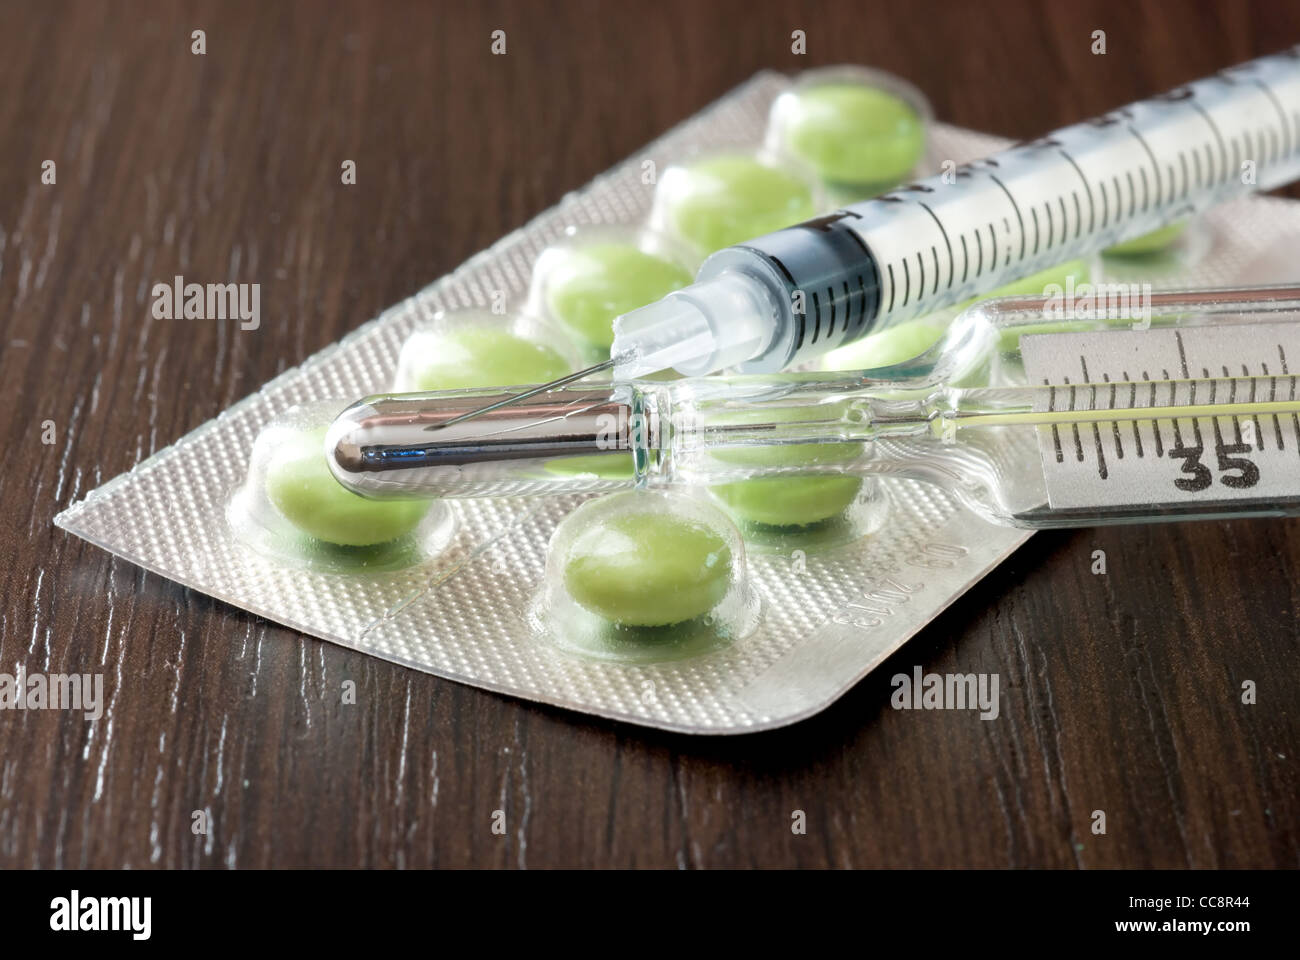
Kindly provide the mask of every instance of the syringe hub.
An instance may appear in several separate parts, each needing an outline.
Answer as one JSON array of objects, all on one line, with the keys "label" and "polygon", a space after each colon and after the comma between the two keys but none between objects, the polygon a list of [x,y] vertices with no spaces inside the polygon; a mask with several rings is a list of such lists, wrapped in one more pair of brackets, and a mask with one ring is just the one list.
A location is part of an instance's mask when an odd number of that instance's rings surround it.
[{"label": "syringe hub", "polygon": [[697,376],[740,364],[764,352],[778,330],[777,307],[762,281],[741,271],[726,271],[681,289],[656,302],[616,318],[611,356],[617,359],[613,375],[620,380],[634,379],[671,368],[686,376]]}]

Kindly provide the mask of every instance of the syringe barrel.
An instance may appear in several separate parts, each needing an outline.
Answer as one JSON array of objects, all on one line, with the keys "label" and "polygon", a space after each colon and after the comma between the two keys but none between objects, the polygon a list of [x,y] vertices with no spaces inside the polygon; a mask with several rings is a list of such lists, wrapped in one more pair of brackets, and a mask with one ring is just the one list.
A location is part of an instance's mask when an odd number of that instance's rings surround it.
[{"label": "syringe barrel", "polygon": [[[775,306],[764,320],[775,327],[760,351],[738,367],[746,373],[780,370],[907,319],[954,305],[1019,278],[1174,223],[1231,197],[1278,186],[1300,176],[1300,47],[1231,68],[1158,97],[1142,101],[967,165],[944,161],[942,173],[890,193],[716,253],[701,267],[700,282],[731,274],[744,277],[765,294],[754,301]],[[715,329],[728,321],[718,316]]]}]

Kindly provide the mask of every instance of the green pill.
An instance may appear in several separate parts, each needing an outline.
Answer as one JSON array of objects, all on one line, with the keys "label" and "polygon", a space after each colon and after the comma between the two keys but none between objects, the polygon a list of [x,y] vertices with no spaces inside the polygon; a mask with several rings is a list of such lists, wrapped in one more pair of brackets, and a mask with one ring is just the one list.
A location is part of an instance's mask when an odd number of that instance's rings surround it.
[{"label": "green pill", "polygon": [[790,527],[806,526],[831,519],[845,510],[856,500],[863,482],[854,477],[816,475],[799,477],[769,477],[713,486],[709,491],[738,518],[747,522],[767,526]]},{"label": "green pill", "polygon": [[576,337],[607,351],[613,340],[613,320],[620,315],[660,299],[667,294],[690,284],[693,278],[687,270],[670,261],[646,252],[629,243],[596,243],[557,251],[547,282],[547,305],[553,317]]},{"label": "green pill", "polygon": [[908,102],[883,90],[855,83],[826,83],[795,93],[787,115],[786,137],[789,150],[806,163],[826,182],[848,185],[871,185],[883,188],[894,185],[906,178],[921,159],[925,146],[925,123]]},{"label": "green pill", "polygon": [[724,536],[700,520],[661,511],[647,510],[622,512],[596,519],[572,541],[566,556],[563,577],[568,594],[584,609],[618,625],[643,627],[660,626],[692,620],[709,612],[723,600],[729,590],[733,556]]},{"label": "green pill", "polygon": [[666,218],[672,229],[702,252],[707,253],[778,230],[813,217],[815,212],[811,188],[795,175],[746,155],[722,155],[703,159],[674,170],[671,182],[666,178],[661,190],[671,186],[664,198]]},{"label": "green pill", "polygon": [[444,334],[421,337],[418,349],[409,359],[409,389],[419,391],[544,383],[572,373],[570,363],[556,350],[501,329],[486,326],[454,329]]},{"label": "green pill", "polygon": [[1189,222],[1185,220],[1176,222],[1152,232],[1106,249],[1104,253],[1111,256],[1140,256],[1162,251],[1178,239],[1185,231]]},{"label": "green pill", "polygon": [[589,474],[606,479],[623,480],[631,480],[635,478],[635,468],[632,455],[629,451],[624,455],[605,454],[572,456],[559,458],[546,462],[545,469],[550,473],[566,476]]},{"label": "green pill", "polygon": [[828,353],[822,363],[822,368],[828,370],[860,370],[892,365],[915,357],[926,351],[943,336],[945,329],[941,324],[922,319],[899,324]]},{"label": "green pill", "polygon": [[360,547],[389,542],[409,533],[417,527],[430,508],[429,502],[369,500],[351,492],[337,482],[328,468],[324,451],[326,427],[307,430],[285,431],[279,436],[266,467],[265,490],[269,501],[281,515],[303,533],[320,540],[343,546]]},{"label": "green pill", "polygon": [[[764,477],[711,486],[709,491],[740,520],[765,526],[798,527],[822,522],[838,515],[854,502],[862,486],[862,480],[856,477],[819,474],[806,476]],[[725,462],[748,465],[781,467],[844,463],[855,459],[862,453],[862,444],[854,442],[738,447],[720,449],[714,455]],[[839,405],[811,405],[804,407],[790,407],[769,411],[745,411],[727,415],[718,421],[730,424],[769,422],[796,422],[839,418],[845,412]]]},{"label": "green pill", "polygon": [[969,303],[1000,297],[1044,295],[1049,286],[1059,286],[1063,292],[1071,279],[1076,287],[1080,284],[1089,281],[1091,273],[1088,261],[1077,259],[1051,267],[1015,281],[972,299]]}]

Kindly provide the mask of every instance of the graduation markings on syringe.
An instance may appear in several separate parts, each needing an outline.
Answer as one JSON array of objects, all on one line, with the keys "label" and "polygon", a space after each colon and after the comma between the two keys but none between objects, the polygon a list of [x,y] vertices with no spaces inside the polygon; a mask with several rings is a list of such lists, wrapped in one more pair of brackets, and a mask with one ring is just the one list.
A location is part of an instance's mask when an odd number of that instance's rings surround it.
[{"label": "graduation markings on syringe", "polygon": [[[1226,134],[1214,117],[1224,111],[1202,105],[1190,87],[1153,99],[1171,109],[1185,106],[1201,128],[1162,160],[1141,127],[1145,123],[1167,123],[1128,107],[1015,148],[1003,155],[961,165],[950,175],[907,185],[879,199],[888,202],[916,202],[939,232],[932,240],[921,232],[913,234],[912,243],[870,244],[877,253],[898,249],[898,256],[885,258],[886,314],[937,298],[932,309],[963,295],[966,284],[979,285],[987,273],[1005,275],[1014,263],[1027,263],[1020,273],[1073,257],[1091,247],[1087,239],[1097,232],[1123,234],[1180,219],[1204,207],[1207,199],[1247,175],[1242,164],[1271,168],[1293,157],[1300,145],[1300,109],[1288,113],[1268,83],[1257,77],[1244,79],[1225,74],[1213,79],[1254,89],[1273,117]],[[966,212],[951,207],[942,191],[984,178],[998,188],[986,194],[982,216],[972,224]],[[1101,132],[1113,127],[1129,135],[1135,145],[1130,160],[1117,167],[1111,162],[1119,151],[1089,152],[1092,145],[1079,128]],[[1060,175],[1041,177],[1055,155]],[[873,231],[869,228],[862,232],[870,242]],[[989,209],[1001,199],[1002,210]],[[1044,192],[1044,179],[1054,185]],[[943,273],[948,281],[941,291]]]}]

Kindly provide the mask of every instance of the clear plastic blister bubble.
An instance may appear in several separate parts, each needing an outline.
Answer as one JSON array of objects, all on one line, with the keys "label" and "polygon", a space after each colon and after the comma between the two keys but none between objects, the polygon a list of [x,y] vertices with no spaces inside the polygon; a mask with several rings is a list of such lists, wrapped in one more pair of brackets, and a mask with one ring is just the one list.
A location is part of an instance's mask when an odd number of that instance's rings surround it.
[{"label": "clear plastic blister bubble", "polygon": [[545,249],[533,267],[527,313],[544,318],[556,329],[563,330],[581,353],[584,366],[608,359],[613,337],[613,319],[619,315],[655,301],[692,282],[700,261],[684,246],[655,231],[636,225],[590,225],[566,229],[563,239]]},{"label": "clear plastic blister bubble", "polygon": [[392,390],[409,392],[540,383],[557,379],[582,367],[578,352],[565,337],[543,319],[530,314],[494,313],[490,309],[466,308],[438,312],[429,323],[412,332],[402,345]]},{"label": "clear plastic blister bubble", "polygon": [[347,405],[347,401],[327,400],[294,406],[262,427],[254,441],[245,480],[235,490],[227,503],[227,519],[234,534],[244,545],[282,564],[327,572],[349,573],[399,570],[419,564],[439,555],[451,541],[456,529],[455,515],[444,501],[379,501],[366,499],[339,486],[327,466],[324,435],[333,418]]},{"label": "clear plastic blister bubble", "polygon": [[[825,473],[745,479],[704,487],[705,495],[729,514],[751,549],[763,552],[809,551],[830,549],[871,534],[880,528],[887,507],[877,480],[835,473],[835,468],[868,454],[867,445],[860,442],[738,446],[717,449],[708,456],[726,468],[831,468]],[[774,417],[787,424],[848,414],[847,409],[830,412],[824,404],[789,405],[776,412],[768,407],[725,409],[705,413],[710,429],[768,423]]]},{"label": "clear plastic blister bubble", "polygon": [[543,584],[533,604],[531,620],[539,638],[569,654],[601,660],[635,663],[654,663],[685,659],[720,650],[752,633],[759,621],[760,602],[748,579],[745,548],[738,531],[718,509],[686,494],[629,490],[585,502],[560,522],[550,540]]},{"label": "clear plastic blister bubble", "polygon": [[826,210],[828,203],[812,171],[792,159],[779,157],[763,149],[732,149],[692,151],[660,173],[650,220],[651,227],[684,245],[702,259],[722,248],[805,221]]},{"label": "clear plastic blister bubble", "polygon": [[931,105],[918,88],[890,73],[859,66],[836,66],[805,71],[773,103],[767,128],[766,147],[775,155],[794,160],[812,171],[822,183],[831,202],[837,205],[855,202],[882,193],[915,176],[925,165],[933,115]]}]

